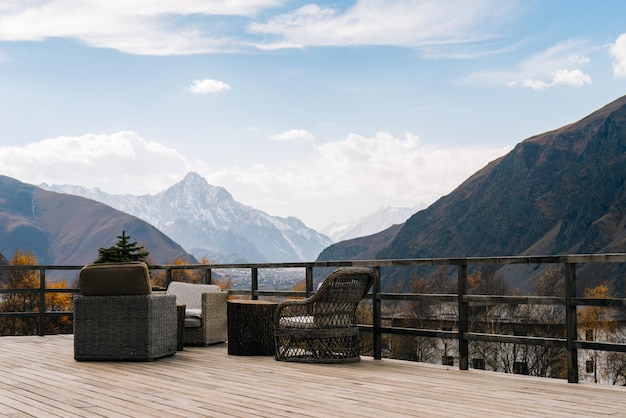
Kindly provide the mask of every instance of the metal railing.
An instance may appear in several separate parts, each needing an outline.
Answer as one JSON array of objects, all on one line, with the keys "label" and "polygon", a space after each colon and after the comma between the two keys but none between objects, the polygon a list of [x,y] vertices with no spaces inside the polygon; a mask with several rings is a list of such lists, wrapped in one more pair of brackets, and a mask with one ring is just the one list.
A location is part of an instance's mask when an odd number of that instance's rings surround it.
[{"label": "metal railing", "polygon": [[[313,293],[314,270],[355,266],[372,268],[376,274],[371,293],[373,325],[359,325],[361,330],[373,334],[373,355],[375,359],[382,359],[382,338],[383,334],[454,339],[458,341],[459,368],[466,371],[469,366],[469,342],[480,341],[564,348],[567,352],[567,370],[568,382],[575,383],[579,382],[578,367],[578,349],[620,352],[626,352],[626,344],[578,340],[577,306],[626,307],[626,298],[587,298],[576,296],[576,265],[583,264],[626,263],[626,253],[612,254],[488,257],[401,259],[279,263],[164,265],[151,266],[151,270],[165,270],[165,284],[171,282],[174,270],[202,270],[204,283],[212,283],[214,270],[241,269],[250,269],[250,287],[246,290],[230,290],[231,294],[248,296],[255,300],[261,297],[306,297]],[[561,297],[483,295],[467,294],[468,268],[493,265],[511,265],[516,264],[553,265],[562,267],[565,272],[565,294]],[[565,305],[565,336],[561,338],[480,333],[470,331],[470,304],[483,304],[534,305]],[[382,301],[413,301],[427,299],[456,304],[458,311],[457,330],[446,330],[424,329],[383,326]],[[400,293],[383,293],[381,289],[381,269],[420,266],[448,266],[457,268],[457,293],[440,295]],[[39,312],[0,312],[0,317],[39,317],[39,335],[45,335],[45,317],[62,315],[71,316],[72,312],[56,312],[46,311],[45,296],[50,293],[78,293],[77,288],[53,289],[46,287],[46,271],[79,270],[82,266],[0,266],[0,272],[20,270],[39,271],[40,286],[35,289],[0,289],[0,295],[39,292]],[[304,268],[305,291],[259,290],[259,269]]]}]

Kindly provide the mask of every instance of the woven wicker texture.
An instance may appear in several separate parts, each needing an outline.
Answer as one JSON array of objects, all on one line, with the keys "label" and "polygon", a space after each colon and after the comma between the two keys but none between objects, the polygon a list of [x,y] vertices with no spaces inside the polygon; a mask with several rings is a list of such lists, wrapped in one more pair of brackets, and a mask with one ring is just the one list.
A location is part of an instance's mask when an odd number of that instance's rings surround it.
[{"label": "woven wicker texture", "polygon": [[226,341],[228,333],[227,314],[227,308],[228,292],[223,291],[221,292],[212,292],[202,293],[202,308],[201,326],[197,327],[185,327],[184,336],[185,345],[196,346],[205,346]]},{"label": "woven wicker texture", "polygon": [[177,346],[177,327],[176,300],[175,296],[159,295],[97,296],[87,296],[79,295],[74,298],[74,359],[79,360],[150,361],[175,354]]},{"label": "woven wicker texture", "polygon": [[274,321],[275,354],[276,360],[325,363],[342,363],[359,361],[359,333],[356,320],[356,310],[360,301],[364,298],[372,284],[374,274],[370,268],[343,268],[335,271],[328,276],[314,295],[308,298],[299,300],[288,300],[280,303],[277,308]]}]

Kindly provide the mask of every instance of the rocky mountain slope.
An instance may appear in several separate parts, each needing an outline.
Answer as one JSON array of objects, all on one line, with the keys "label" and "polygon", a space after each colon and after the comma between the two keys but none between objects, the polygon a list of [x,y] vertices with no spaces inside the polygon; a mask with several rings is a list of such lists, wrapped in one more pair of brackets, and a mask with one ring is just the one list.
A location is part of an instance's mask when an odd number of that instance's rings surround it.
[{"label": "rocky mountain slope", "polygon": [[98,257],[98,248],[113,246],[117,241],[117,237],[124,230],[131,239],[147,249],[155,263],[160,264],[168,263],[179,257],[189,261],[196,261],[183,248],[147,222],[97,202],[80,197],[48,191],[32,185],[26,184],[5,176],[0,176],[0,251],[6,258],[10,258],[16,249],[31,251],[37,257],[40,264],[69,265],[83,265],[94,261]]},{"label": "rocky mountain slope", "polygon": [[[367,243],[376,242],[376,258],[462,257],[475,256],[626,252],[626,95],[573,124],[522,141],[508,154],[492,162],[472,176],[451,193],[408,219],[395,234],[385,231],[378,234],[379,239],[367,237],[336,244],[320,254],[320,260],[344,258],[371,258],[373,248]],[[610,272],[595,271],[586,275],[588,281],[608,280],[618,292],[625,286],[619,275],[624,273],[624,266],[606,266]],[[531,289],[535,275],[520,271],[516,273],[508,272],[507,278],[513,287]],[[380,245],[385,236],[389,241]]]},{"label": "rocky mountain slope", "polygon": [[313,261],[321,251],[332,243],[330,238],[307,227],[295,217],[283,218],[269,215],[259,210],[236,202],[225,188],[210,185],[203,177],[193,172],[186,175],[183,180],[158,194],[138,196],[128,195],[111,195],[96,189],[87,189],[77,186],[58,185],[48,186],[44,185],[47,189],[84,196],[99,201],[140,218],[150,223],[179,243],[188,251],[198,258],[206,257],[212,262],[270,262]]}]

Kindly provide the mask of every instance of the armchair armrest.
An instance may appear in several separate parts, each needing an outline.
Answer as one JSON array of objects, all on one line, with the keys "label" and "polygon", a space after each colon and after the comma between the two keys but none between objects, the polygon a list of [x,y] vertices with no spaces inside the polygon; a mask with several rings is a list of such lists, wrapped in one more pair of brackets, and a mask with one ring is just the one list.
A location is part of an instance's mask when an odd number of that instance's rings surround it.
[{"label": "armchair armrest", "polygon": [[274,318],[274,324],[275,328],[311,328],[315,326],[313,319],[313,302],[312,297],[304,299],[286,300],[278,304]]},{"label": "armchair armrest", "polygon": [[202,293],[202,322],[203,332],[205,336],[205,344],[213,344],[219,342],[225,342],[227,339],[228,328],[227,327],[227,301],[229,295],[227,291],[222,291],[218,292],[210,292]]}]

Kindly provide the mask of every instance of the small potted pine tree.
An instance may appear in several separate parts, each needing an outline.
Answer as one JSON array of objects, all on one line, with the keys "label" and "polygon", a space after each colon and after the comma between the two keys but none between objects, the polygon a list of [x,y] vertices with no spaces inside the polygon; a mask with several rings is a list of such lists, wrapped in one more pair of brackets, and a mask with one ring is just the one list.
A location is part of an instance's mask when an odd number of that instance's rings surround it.
[{"label": "small potted pine tree", "polygon": [[99,248],[98,252],[99,254],[98,259],[93,263],[112,263],[135,262],[147,262],[149,252],[144,250],[144,246],[138,246],[136,242],[130,241],[130,236],[125,234],[124,230],[121,236],[117,236],[118,242],[113,246],[106,248]]}]

